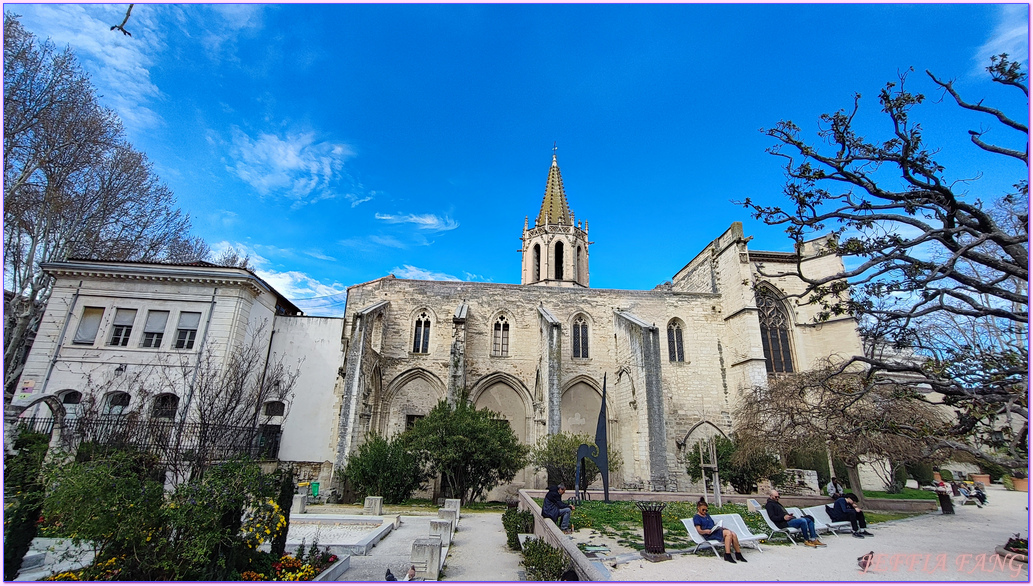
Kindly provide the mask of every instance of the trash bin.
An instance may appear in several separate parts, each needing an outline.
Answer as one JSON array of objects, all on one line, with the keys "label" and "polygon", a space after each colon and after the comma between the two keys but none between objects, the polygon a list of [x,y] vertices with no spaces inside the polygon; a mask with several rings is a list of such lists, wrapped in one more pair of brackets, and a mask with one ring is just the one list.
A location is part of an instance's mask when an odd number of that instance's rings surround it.
[{"label": "trash bin", "polygon": [[318,497],[319,493],[319,489],[320,483],[318,482],[312,482],[311,485],[311,493],[313,497]]},{"label": "trash bin", "polygon": [[955,514],[953,503],[951,499],[951,494],[945,490],[937,491],[937,495],[942,512],[942,514],[951,515]]},{"label": "trash bin", "polygon": [[637,502],[636,505],[642,511],[645,552],[653,554],[665,554],[665,547],[663,537],[662,512],[667,505],[662,502]]},{"label": "trash bin", "polygon": [[297,486],[298,487],[297,494],[302,495],[306,495],[309,491],[310,483],[308,482],[299,482]]}]

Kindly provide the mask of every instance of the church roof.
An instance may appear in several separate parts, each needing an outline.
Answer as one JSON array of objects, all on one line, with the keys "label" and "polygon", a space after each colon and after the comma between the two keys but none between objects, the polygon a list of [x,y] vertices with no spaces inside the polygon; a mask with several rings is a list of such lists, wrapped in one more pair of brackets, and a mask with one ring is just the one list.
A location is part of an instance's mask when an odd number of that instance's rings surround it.
[{"label": "church roof", "polygon": [[536,225],[555,224],[572,225],[572,215],[566,200],[562,179],[556,156],[554,152],[547,180],[547,184],[540,211],[536,221]]}]

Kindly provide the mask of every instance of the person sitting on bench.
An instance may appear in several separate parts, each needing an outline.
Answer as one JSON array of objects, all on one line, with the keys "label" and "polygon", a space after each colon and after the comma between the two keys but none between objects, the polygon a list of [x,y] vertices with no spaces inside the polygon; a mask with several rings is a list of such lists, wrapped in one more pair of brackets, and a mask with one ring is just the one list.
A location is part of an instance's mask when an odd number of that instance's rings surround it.
[{"label": "person sitting on bench", "polygon": [[848,492],[845,496],[836,500],[831,507],[826,506],[826,510],[832,521],[850,521],[852,526],[854,536],[861,538],[874,535],[867,531],[865,517],[860,507],[856,504],[857,498],[855,494]]},{"label": "person sitting on bench", "polygon": [[542,508],[542,516],[553,520],[565,534],[569,534],[573,532],[570,525],[570,516],[575,507],[568,503],[562,502],[562,496],[566,491],[564,483],[550,487],[546,496]]}]

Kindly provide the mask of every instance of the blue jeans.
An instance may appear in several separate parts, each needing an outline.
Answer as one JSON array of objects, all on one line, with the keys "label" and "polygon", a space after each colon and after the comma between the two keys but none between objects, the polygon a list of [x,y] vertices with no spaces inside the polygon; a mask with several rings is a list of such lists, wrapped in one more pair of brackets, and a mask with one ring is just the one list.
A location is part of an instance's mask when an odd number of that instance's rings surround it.
[{"label": "blue jeans", "polygon": [[817,540],[818,538],[813,521],[806,518],[794,518],[787,522],[788,527],[799,529],[802,533],[805,540]]},{"label": "blue jeans", "polygon": [[572,510],[568,507],[564,507],[559,509],[558,517],[557,518],[558,524],[561,530],[565,531],[570,529],[570,518]]}]

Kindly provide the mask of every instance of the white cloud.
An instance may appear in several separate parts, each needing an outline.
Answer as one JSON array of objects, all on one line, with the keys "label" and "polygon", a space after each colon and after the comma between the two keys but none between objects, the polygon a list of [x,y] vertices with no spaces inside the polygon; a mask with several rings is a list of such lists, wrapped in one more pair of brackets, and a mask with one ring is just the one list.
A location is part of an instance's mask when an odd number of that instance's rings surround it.
[{"label": "white cloud", "polygon": [[997,22],[991,35],[987,42],[978,49],[974,58],[975,62],[976,74],[982,76],[986,75],[985,69],[990,63],[991,56],[1007,53],[1010,59],[1022,63],[1028,63],[1029,45],[1029,4],[1005,4],[998,7]]},{"label": "white cloud", "polygon": [[493,282],[493,280],[484,276],[471,273],[464,271],[464,280],[467,281]]},{"label": "white cloud", "polygon": [[408,265],[404,265],[401,268],[397,267],[393,268],[390,273],[401,279],[428,280],[443,281],[461,281],[461,279],[446,273],[437,272]]},{"label": "white cloud", "polygon": [[421,230],[438,231],[436,232],[453,230],[459,227],[458,223],[446,216],[442,218],[432,214],[400,214],[396,215],[376,213],[375,218],[392,224],[405,223],[410,223],[414,224]]},{"label": "white cloud", "polygon": [[236,162],[227,168],[257,190],[260,194],[281,193],[299,201],[309,202],[336,197],[332,187],[343,176],[343,163],[355,153],[347,144],[317,140],[314,132],[290,133],[280,136],[268,133],[261,133],[254,139],[235,125],[232,129],[231,155]]},{"label": "white cloud", "polygon": [[329,261],[336,261],[337,259],[333,257],[326,255],[317,249],[312,251],[304,251],[304,254],[320,260]]}]

